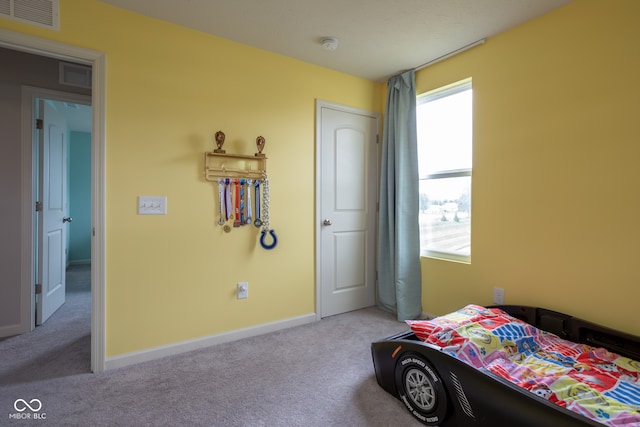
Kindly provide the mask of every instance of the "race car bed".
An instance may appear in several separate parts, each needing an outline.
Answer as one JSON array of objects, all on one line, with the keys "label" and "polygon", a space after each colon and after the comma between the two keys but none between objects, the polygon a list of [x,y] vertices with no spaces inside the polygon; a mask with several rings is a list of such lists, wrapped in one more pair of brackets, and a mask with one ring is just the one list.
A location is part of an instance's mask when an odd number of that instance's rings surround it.
[{"label": "race car bed", "polygon": [[409,411],[424,424],[445,426],[536,426],[640,426],[640,337],[622,333],[560,313],[540,308],[520,306],[497,306],[488,308],[470,305],[453,313],[432,320],[406,321],[412,329],[372,344],[372,354],[377,381],[382,388],[403,402]]}]

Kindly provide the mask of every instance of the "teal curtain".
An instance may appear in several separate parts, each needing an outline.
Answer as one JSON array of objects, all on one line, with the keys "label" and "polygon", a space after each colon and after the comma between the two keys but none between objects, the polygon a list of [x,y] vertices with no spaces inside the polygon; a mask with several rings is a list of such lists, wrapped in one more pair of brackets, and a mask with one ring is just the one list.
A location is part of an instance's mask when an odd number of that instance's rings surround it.
[{"label": "teal curtain", "polygon": [[389,79],[383,139],[381,164],[378,231],[379,241],[377,258],[378,276],[378,305],[383,309],[396,314],[399,321],[418,318],[422,312],[421,297],[420,249],[418,215],[418,177],[415,72],[409,71]]}]

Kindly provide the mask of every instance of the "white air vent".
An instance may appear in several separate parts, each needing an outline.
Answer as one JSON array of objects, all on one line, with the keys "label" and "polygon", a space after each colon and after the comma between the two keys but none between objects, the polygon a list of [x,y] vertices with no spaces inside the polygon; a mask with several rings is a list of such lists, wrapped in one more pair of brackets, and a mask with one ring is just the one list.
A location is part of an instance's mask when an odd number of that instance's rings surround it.
[{"label": "white air vent", "polygon": [[90,89],[92,88],[92,70],[90,66],[85,66],[72,63],[60,62],[59,67],[59,84]]},{"label": "white air vent", "polygon": [[59,30],[59,0],[0,0],[0,16],[19,21],[55,30]]},{"label": "white air vent", "polygon": [[7,17],[11,16],[11,4],[10,0],[0,0],[0,15]]}]

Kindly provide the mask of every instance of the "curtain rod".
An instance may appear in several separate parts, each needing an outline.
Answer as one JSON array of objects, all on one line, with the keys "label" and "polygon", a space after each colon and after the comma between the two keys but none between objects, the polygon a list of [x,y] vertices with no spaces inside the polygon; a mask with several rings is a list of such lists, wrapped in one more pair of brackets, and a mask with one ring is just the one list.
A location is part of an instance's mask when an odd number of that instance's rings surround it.
[{"label": "curtain rod", "polygon": [[485,39],[480,39],[480,40],[473,42],[439,57],[432,60],[417,67],[413,68],[413,71],[417,71],[423,69],[436,63],[449,58],[472,48],[485,43]]}]

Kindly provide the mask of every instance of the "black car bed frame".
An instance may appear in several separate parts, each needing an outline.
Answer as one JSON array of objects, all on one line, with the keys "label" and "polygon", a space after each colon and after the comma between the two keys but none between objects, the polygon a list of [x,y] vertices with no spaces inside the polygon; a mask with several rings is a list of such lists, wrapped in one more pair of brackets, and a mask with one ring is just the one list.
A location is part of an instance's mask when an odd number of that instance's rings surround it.
[{"label": "black car bed frame", "polygon": [[[506,427],[517,426],[543,427],[603,426],[598,423],[548,401],[488,371],[480,371],[416,337],[412,330],[404,332],[373,343],[371,348],[377,382],[383,389],[403,402],[409,411],[424,424],[445,427],[486,426]],[[510,315],[567,340],[603,348],[634,360],[640,360],[640,337],[620,332],[561,313],[545,309],[525,306],[504,305],[490,307],[502,309]],[[406,390],[412,385],[429,388],[427,393],[415,393],[416,390]],[[419,382],[406,381],[408,374]],[[415,395],[423,396],[416,400]]]}]

